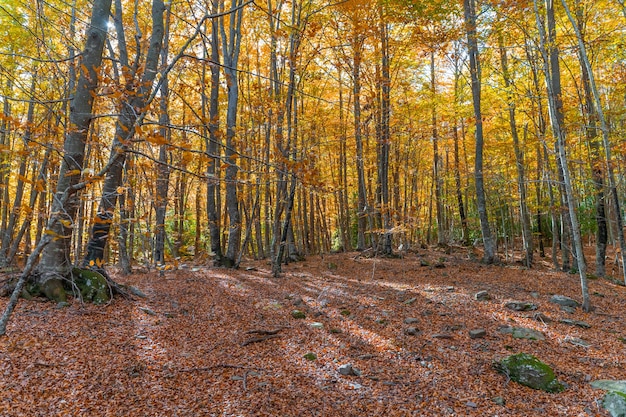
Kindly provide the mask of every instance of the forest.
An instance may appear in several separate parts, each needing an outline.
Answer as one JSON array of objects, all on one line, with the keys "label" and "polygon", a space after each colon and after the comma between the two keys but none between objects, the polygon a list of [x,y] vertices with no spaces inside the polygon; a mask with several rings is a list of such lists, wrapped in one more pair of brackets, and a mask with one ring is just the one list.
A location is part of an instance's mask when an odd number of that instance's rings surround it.
[{"label": "forest", "polygon": [[[587,324],[603,314],[620,318],[626,280],[624,222],[626,151],[626,3],[622,0],[433,0],[197,0],[185,1],[71,0],[5,0],[0,3],[0,90],[0,294],[5,296],[0,335],[4,335],[13,310],[17,312],[12,332],[38,325],[27,312],[49,311],[31,300],[50,299],[53,312],[77,302],[83,314],[97,315],[98,305],[122,310],[176,277],[202,293],[224,307],[205,286],[212,275],[229,289],[255,287],[263,299],[262,280],[272,280],[280,294],[267,295],[269,308],[247,298],[263,316],[285,308],[305,290],[288,281],[316,274],[348,281],[312,284],[322,293],[300,300],[320,314],[322,295],[344,285],[360,297],[363,276],[405,276],[407,270],[424,271],[443,289],[445,281],[468,273],[466,294],[497,285],[497,267],[509,287],[494,298],[511,299],[531,275],[546,280],[544,296],[565,292],[576,299]],[[243,389],[255,367],[212,365],[177,369],[175,375],[244,369]],[[253,345],[279,342],[287,324],[260,331]],[[333,320],[363,319],[344,302],[335,300],[339,313]],[[357,262],[367,264],[358,285],[349,281]],[[185,298],[173,281],[170,286],[153,292]],[[415,290],[405,281],[388,286],[404,293]],[[373,303],[389,298],[379,284]],[[129,376],[145,375],[149,366],[141,364]],[[43,359],[34,366],[54,371],[54,365]],[[415,408],[390,408],[401,416]],[[618,370],[606,378],[626,379]],[[620,327],[617,343],[625,337]]]}]

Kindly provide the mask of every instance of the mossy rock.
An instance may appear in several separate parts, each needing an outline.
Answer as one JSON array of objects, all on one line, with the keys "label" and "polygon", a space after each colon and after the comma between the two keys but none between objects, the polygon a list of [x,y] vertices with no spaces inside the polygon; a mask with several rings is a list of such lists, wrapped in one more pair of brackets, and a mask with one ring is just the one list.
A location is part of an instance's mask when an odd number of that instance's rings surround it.
[{"label": "mossy rock", "polygon": [[306,318],[306,314],[303,312],[299,310],[293,310],[291,313],[292,317],[296,319],[302,319]]},{"label": "mossy rock", "polygon": [[512,355],[495,364],[496,369],[500,372],[505,374],[512,380],[528,387],[535,389],[553,393],[564,391],[565,386],[557,381],[554,371],[549,366],[530,354],[520,353],[521,354]]},{"label": "mossy rock", "polygon": [[106,279],[103,275],[93,270],[77,268],[72,268],[72,275],[74,282],[79,289],[83,300],[91,302],[95,304],[104,304],[110,301],[110,289]]},{"label": "mossy rock", "polygon": [[41,284],[40,288],[42,294],[46,296],[48,299],[53,301],[57,303],[67,302],[67,294],[63,286],[63,283],[58,279],[49,279]]}]

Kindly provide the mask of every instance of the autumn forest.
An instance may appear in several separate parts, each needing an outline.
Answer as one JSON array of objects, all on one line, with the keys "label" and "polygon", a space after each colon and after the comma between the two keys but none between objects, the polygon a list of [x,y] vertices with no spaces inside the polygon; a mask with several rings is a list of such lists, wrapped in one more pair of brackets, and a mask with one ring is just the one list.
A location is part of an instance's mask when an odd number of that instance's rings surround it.
[{"label": "autumn forest", "polygon": [[[548,306],[549,316],[582,311],[586,321],[563,319],[558,324],[590,328],[606,359],[618,356],[608,329],[616,326],[622,284],[626,283],[626,3],[623,0],[4,0],[0,2],[0,295],[11,296],[0,322],[1,336],[20,297],[53,300],[59,309],[79,297],[82,310],[57,310],[64,323],[76,322],[68,314],[98,314],[81,302],[109,305],[122,300],[144,299],[147,287],[151,307],[142,307],[139,317],[131,304],[120,301],[109,321],[127,330],[108,335],[115,352],[134,342],[153,355],[128,364],[128,355],[106,365],[127,379],[107,383],[104,398],[128,406],[128,390],[114,390],[157,371],[174,389],[190,374],[223,372],[241,398],[214,391],[223,416],[229,413],[226,403],[248,415],[276,409],[284,401],[283,415],[307,415],[292,411],[298,399],[281,378],[253,386],[268,394],[267,404],[242,401],[253,384],[270,373],[264,365],[216,363],[177,368],[146,345],[164,330],[161,323],[185,321],[164,337],[186,344],[180,331],[195,332],[195,311],[223,308],[217,322],[228,341],[237,341],[238,350],[222,354],[234,359],[250,343],[270,362],[273,354],[268,344],[282,338],[306,339],[328,351],[296,352],[302,366],[335,366],[339,353],[360,346],[357,363],[375,360],[380,351],[417,355],[414,361],[429,370],[451,343],[450,356],[472,350],[488,351],[497,323],[486,324],[489,317],[505,320],[490,301],[518,295],[538,298],[575,289],[580,302],[561,310]],[[404,406],[385,402],[398,397],[442,407],[434,416],[459,407],[484,416],[504,407],[499,390],[491,400],[472,397],[485,387],[476,385],[448,404],[437,392],[430,398],[405,396],[403,378],[372,370],[368,377],[372,394],[386,391],[391,385],[403,392],[369,397],[361,409],[351,402],[355,414],[388,410],[401,414]],[[49,328],[37,316],[49,314],[30,303],[17,308],[19,342],[5,340],[0,348],[14,359],[34,345],[40,354],[47,349],[41,340],[28,342],[29,325],[44,327],[49,335],[60,329]],[[311,409],[323,414],[363,387],[363,381],[327,398],[326,384],[310,397]],[[462,325],[445,322],[453,314],[439,309],[459,302],[455,315],[470,305],[461,291],[478,291]],[[554,363],[570,354],[565,335],[559,344],[540,351]],[[582,388],[566,415],[591,407],[593,394]],[[243,334],[243,305],[253,305],[257,327]],[[533,274],[550,277],[551,294],[523,289],[537,284]],[[430,306],[423,315],[436,314],[416,328],[410,305]],[[433,331],[421,354],[409,349],[411,337]],[[589,381],[587,362],[568,375],[570,385]],[[624,379],[619,361],[606,360],[605,376]],[[351,323],[375,327],[359,346]],[[493,268],[509,268],[512,283],[504,290]],[[61,371],[48,359],[37,359],[32,365],[49,373]],[[402,373],[413,359],[393,356],[395,371]],[[539,320],[544,326],[550,317],[518,315],[508,321]],[[398,282],[368,287],[380,273]],[[313,328],[292,324],[316,312]],[[142,413],[171,408],[134,403]],[[344,377],[361,377],[361,371],[350,368],[338,369]],[[414,277],[428,277],[430,284],[418,291]],[[196,290],[168,283],[173,274]],[[383,315],[371,318],[366,310],[380,304]],[[210,415],[211,406],[179,415]],[[7,377],[3,381],[24,379],[23,387],[35,374]],[[472,329],[466,343],[458,340],[460,329]],[[351,290],[357,307],[338,295]],[[65,331],[85,335],[87,330],[71,330],[79,323],[66,324]],[[480,356],[472,364],[483,373],[487,367]],[[198,383],[189,382],[184,395],[193,396]],[[511,401],[512,416],[527,405]],[[294,353],[291,341],[277,363]],[[286,323],[284,308],[295,306]],[[323,341],[318,330],[331,325]],[[5,392],[20,392],[19,383]]]}]

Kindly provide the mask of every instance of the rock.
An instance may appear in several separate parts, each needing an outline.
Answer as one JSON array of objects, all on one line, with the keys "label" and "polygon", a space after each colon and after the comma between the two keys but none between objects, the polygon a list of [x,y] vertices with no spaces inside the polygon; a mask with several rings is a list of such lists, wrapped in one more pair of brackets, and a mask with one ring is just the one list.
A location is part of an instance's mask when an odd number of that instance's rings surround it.
[{"label": "rock", "polygon": [[350,310],[344,309],[340,312],[341,315],[346,317],[351,315],[351,314]]},{"label": "rock", "polygon": [[404,321],[405,324],[415,324],[419,322],[420,321],[416,318],[414,318],[408,317],[410,318],[405,318]]},{"label": "rock", "polygon": [[593,388],[601,389],[609,391],[614,391],[619,392],[626,395],[626,380],[597,380],[590,383]]},{"label": "rock", "polygon": [[486,330],[484,329],[474,329],[469,331],[469,335],[471,339],[484,338],[486,335]]},{"label": "rock", "polygon": [[72,277],[81,294],[83,300],[92,302],[95,304],[104,304],[109,302],[111,294],[107,280],[103,275],[96,271],[88,269],[76,268],[76,267],[72,269]]},{"label": "rock", "polygon": [[316,329],[322,329],[324,327],[323,324],[324,323],[316,322],[312,322],[314,323],[310,323],[310,327]]},{"label": "rock", "polygon": [[476,408],[477,406],[477,404],[475,402],[469,401],[466,404],[466,406],[472,408]]},{"label": "rock", "polygon": [[626,380],[599,380],[591,382],[591,386],[595,388],[607,390],[610,391],[605,394],[602,403],[603,407],[607,410],[612,417],[626,417]]},{"label": "rock", "polygon": [[483,290],[478,292],[474,295],[474,299],[478,301],[486,301],[491,299],[491,297],[487,291]]},{"label": "rock", "polygon": [[299,296],[297,296],[293,298],[292,303],[295,306],[299,306],[303,304],[303,299]]},{"label": "rock", "polygon": [[613,417],[626,417],[626,394],[618,392],[607,392],[602,401],[602,405],[609,413]]},{"label": "rock", "polygon": [[144,293],[139,289],[133,286],[128,286],[127,289],[133,294],[141,298],[147,298],[147,295]]},{"label": "rock", "polygon": [[561,323],[579,327],[586,329],[591,328],[591,325],[585,322],[576,320],[566,319],[561,319],[559,322]]},{"label": "rock", "polygon": [[368,360],[374,358],[374,355],[370,354],[365,354],[358,356],[358,359],[363,360]]},{"label": "rock", "polygon": [[560,392],[565,389],[564,385],[557,381],[554,371],[547,365],[532,355],[521,353],[520,354],[512,355],[495,364],[496,369],[500,372],[508,376],[511,380],[534,389],[541,390],[553,393]]},{"label": "rock", "polygon": [[452,339],[453,337],[452,335],[444,333],[436,333],[438,334],[434,334],[430,337],[437,339]]},{"label": "rock", "polygon": [[306,318],[306,317],[305,313],[299,310],[293,310],[291,313],[292,317],[296,319],[302,319]]},{"label": "rock", "polygon": [[561,306],[563,305],[559,306],[561,310],[566,312],[570,314],[571,314],[575,313],[576,309],[575,307],[567,306]]},{"label": "rock", "polygon": [[503,397],[499,396],[495,396],[497,397],[493,397],[492,400],[494,403],[500,406],[504,406],[506,403],[506,402]]},{"label": "rock", "polygon": [[555,295],[551,297],[550,302],[562,306],[571,307],[576,308],[580,306],[579,302],[571,298],[561,295]]},{"label": "rock", "polygon": [[414,297],[412,298],[411,298],[403,302],[403,303],[407,305],[411,305],[413,303],[418,299]]},{"label": "rock", "polygon": [[587,348],[591,346],[591,343],[584,340],[580,338],[574,337],[566,337],[564,340],[568,342],[573,345],[581,347]]},{"label": "rock", "polygon": [[505,304],[505,307],[511,310],[516,311],[528,311],[535,310],[538,308],[535,304],[527,302],[516,301],[512,301]]},{"label": "rock", "polygon": [[139,309],[145,313],[151,316],[156,316],[156,312],[146,307],[140,307]]},{"label": "rock", "polygon": [[542,313],[538,312],[533,315],[533,319],[534,319],[537,321],[544,323],[548,323],[553,321],[551,318]]},{"label": "rock", "polygon": [[409,327],[404,330],[404,332],[405,334],[410,335],[416,335],[420,332],[419,331],[416,327]]},{"label": "rock", "polygon": [[501,326],[499,331],[504,334],[511,334],[513,338],[522,339],[537,340],[541,341],[546,339],[542,332],[533,329],[521,327]]},{"label": "rock", "polygon": [[343,365],[338,368],[338,372],[342,375],[347,376],[359,376],[361,375],[361,371],[356,368],[353,367],[352,364],[347,364]]}]

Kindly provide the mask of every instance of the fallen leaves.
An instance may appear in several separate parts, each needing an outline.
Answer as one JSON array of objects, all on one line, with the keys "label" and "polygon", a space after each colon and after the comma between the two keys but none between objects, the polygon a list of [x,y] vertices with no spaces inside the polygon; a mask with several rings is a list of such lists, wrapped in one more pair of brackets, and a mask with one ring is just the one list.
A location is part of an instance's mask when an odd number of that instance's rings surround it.
[{"label": "fallen leaves", "polygon": [[[422,268],[421,259],[440,259],[441,253],[423,251],[419,257],[410,253],[403,259],[367,259],[349,254],[328,255],[288,265],[282,278],[274,279],[264,262],[250,262],[245,271],[204,268],[166,272],[167,280],[154,273],[115,278],[139,288],[147,297],[132,301],[117,298],[106,308],[75,303],[59,310],[49,303],[21,300],[4,338],[0,338],[0,416],[114,416],[118,415],[243,416],[383,415],[388,416],[498,415],[503,416],[590,415],[601,414],[595,403],[602,395],[588,383],[599,379],[626,380],[624,353],[626,289],[603,280],[590,281],[596,311],[586,314],[579,308],[570,314],[549,301],[554,294],[578,294],[577,277],[548,270],[529,270],[483,265],[466,260],[462,253],[452,253],[442,260],[446,268]],[[529,353],[550,364],[569,389],[559,394],[540,393],[508,381],[490,366],[494,361],[518,352]],[[503,326],[530,328],[544,333],[546,341],[518,339],[497,330]],[[539,307],[533,311],[514,311],[503,307],[509,300],[530,300]],[[361,374],[342,375],[340,367],[348,363]],[[302,320],[291,317],[294,307],[306,315]],[[489,297],[476,301],[475,294],[486,290]],[[405,332],[409,326],[417,326],[414,332]],[[0,298],[0,309],[8,301]],[[581,340],[592,343],[583,348]]]}]

